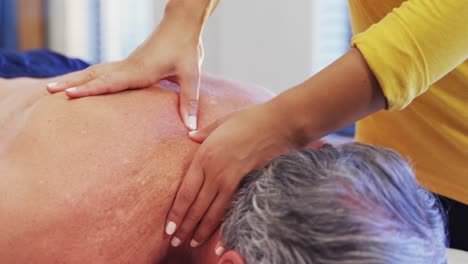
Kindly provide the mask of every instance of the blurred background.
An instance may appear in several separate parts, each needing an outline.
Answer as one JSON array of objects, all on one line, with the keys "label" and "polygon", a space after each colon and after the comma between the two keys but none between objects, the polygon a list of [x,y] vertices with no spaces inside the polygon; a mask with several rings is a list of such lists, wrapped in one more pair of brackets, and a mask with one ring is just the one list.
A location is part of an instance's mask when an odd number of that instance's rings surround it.
[{"label": "blurred background", "polygon": [[[296,0],[292,1],[276,0],[222,0],[217,9],[208,21],[203,37],[205,52],[204,71],[230,78],[256,83],[275,91],[280,92],[303,81],[333,61],[348,50],[351,34],[348,15],[347,0]],[[0,48],[23,50],[46,48],[69,56],[81,58],[91,63],[119,60],[129,55],[149,34],[161,20],[167,0],[0,0]],[[352,126],[342,133],[353,133]]]}]

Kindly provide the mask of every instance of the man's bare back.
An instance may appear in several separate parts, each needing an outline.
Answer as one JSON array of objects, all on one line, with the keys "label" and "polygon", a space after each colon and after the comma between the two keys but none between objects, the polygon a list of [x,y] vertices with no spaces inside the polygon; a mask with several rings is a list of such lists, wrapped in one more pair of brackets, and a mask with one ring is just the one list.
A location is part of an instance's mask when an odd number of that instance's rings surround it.
[{"label": "man's bare back", "polygon": [[[109,95],[70,100],[62,93],[50,95],[42,88],[51,80],[26,79],[0,80],[0,259],[2,263],[56,263],[145,263],[156,262],[167,253],[169,242],[163,231],[166,214],[180,181],[198,145],[187,138],[187,132],[178,113],[178,97],[175,86],[165,82],[165,88],[155,87]],[[216,119],[241,108],[265,101],[273,96],[269,91],[253,86],[206,77],[202,81],[199,126],[203,127]]]}]

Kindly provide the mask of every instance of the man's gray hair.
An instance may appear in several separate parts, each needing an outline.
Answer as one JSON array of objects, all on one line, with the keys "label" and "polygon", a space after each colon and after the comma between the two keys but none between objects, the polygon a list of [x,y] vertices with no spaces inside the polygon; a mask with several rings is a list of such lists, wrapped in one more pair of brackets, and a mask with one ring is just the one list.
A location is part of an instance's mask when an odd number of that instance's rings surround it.
[{"label": "man's gray hair", "polygon": [[438,201],[431,193],[418,185],[411,168],[400,155],[391,150],[360,143],[351,143],[337,147],[327,146],[314,150],[308,149],[289,153],[273,160],[264,169],[251,172],[245,177],[222,226],[221,238],[226,248],[238,251],[249,264],[344,263],[412,263],[445,263],[445,218]]}]

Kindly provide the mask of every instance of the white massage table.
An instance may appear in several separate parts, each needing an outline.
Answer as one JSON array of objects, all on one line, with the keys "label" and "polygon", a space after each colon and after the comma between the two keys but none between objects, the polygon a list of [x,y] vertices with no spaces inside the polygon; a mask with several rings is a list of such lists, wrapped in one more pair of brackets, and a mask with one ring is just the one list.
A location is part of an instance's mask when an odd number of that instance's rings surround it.
[{"label": "white massage table", "polygon": [[468,252],[454,249],[447,249],[447,254],[448,264],[468,264]]}]

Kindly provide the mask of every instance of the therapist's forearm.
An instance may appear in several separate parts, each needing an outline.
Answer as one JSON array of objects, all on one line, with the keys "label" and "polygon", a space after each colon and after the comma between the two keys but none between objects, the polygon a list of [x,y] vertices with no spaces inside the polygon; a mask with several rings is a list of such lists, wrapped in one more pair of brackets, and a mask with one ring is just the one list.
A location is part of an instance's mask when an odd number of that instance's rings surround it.
[{"label": "therapist's forearm", "polygon": [[355,48],[351,48],[346,54],[329,66],[303,83],[285,92],[266,104],[271,110],[288,128],[296,139],[302,145],[347,126],[352,123],[386,107],[386,100],[375,77],[360,52]]},{"label": "therapist's forearm", "polygon": [[[161,35],[170,36],[178,42],[183,43],[197,43],[201,44],[201,36],[207,17],[213,12],[219,1],[220,0],[169,0],[164,11],[164,16],[160,23],[152,33],[138,49],[155,46],[163,41],[160,37]],[[147,54],[146,52],[142,52],[142,54]]]},{"label": "therapist's forearm", "polygon": [[202,28],[204,25],[208,16],[210,16],[217,6],[220,0],[169,0],[166,6],[165,11],[165,16],[176,16],[182,19],[186,19],[193,23]]}]

